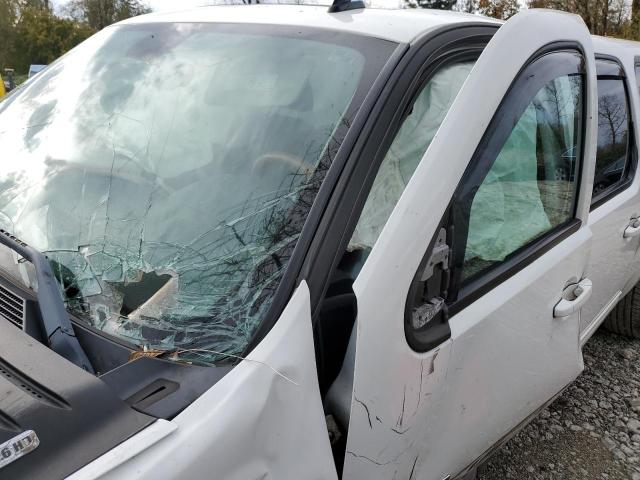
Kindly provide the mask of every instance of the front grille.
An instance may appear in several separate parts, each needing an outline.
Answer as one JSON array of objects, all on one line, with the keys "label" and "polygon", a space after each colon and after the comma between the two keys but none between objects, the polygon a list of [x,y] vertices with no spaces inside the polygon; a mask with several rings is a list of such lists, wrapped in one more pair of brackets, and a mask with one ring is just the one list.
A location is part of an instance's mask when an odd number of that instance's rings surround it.
[{"label": "front grille", "polygon": [[24,320],[25,303],[24,299],[14,294],[0,285],[0,315],[20,328],[23,328]]}]

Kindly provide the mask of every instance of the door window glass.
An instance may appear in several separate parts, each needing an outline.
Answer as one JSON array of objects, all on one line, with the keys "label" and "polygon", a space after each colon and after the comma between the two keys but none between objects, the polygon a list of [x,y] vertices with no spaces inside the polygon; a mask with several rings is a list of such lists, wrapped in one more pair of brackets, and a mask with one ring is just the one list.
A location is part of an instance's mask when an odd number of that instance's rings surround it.
[{"label": "door window glass", "polygon": [[459,91],[470,72],[474,62],[462,62],[445,66],[429,79],[415,101],[409,113],[398,132],[380,167],[349,246],[350,250],[371,249],[376,241],[415,170],[430,144]]},{"label": "door window glass", "polygon": [[598,136],[596,160],[593,189],[593,200],[596,201],[618,184],[625,178],[628,154],[629,132],[629,116],[626,92],[623,79],[604,78],[597,81],[598,93]]},{"label": "door window glass", "polygon": [[[577,174],[582,125],[582,74],[577,73],[555,76],[525,98],[521,90],[513,93],[519,103],[514,116],[515,124],[513,128],[503,121],[504,133],[500,127],[489,130],[498,141],[490,137],[485,150],[469,176],[462,196],[454,202],[455,236],[467,234],[461,264],[461,278],[463,282],[476,277],[484,271],[504,261],[512,254],[543,235],[573,218],[578,178]],[[514,114],[511,110],[504,117]],[[528,68],[535,68],[536,62]]]}]

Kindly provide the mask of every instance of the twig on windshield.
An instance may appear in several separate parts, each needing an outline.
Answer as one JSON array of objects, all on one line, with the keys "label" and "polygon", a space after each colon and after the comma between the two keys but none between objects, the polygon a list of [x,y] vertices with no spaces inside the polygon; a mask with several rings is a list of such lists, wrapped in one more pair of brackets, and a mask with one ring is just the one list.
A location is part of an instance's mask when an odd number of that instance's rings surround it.
[{"label": "twig on windshield", "polygon": [[267,363],[262,361],[257,360],[232,354],[220,352],[214,350],[197,348],[195,349],[178,349],[172,352],[173,355],[178,355],[182,353],[193,353],[200,356],[204,357],[206,356],[198,352],[210,353],[222,356],[229,357],[249,362],[257,363],[265,366],[272,370],[276,374],[287,381],[297,386],[301,385]]}]

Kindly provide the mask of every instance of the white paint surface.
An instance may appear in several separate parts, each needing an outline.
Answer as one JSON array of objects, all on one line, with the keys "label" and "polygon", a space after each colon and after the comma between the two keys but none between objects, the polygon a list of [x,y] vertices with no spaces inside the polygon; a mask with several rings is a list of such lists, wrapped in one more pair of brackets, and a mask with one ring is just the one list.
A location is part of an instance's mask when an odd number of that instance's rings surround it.
[{"label": "white paint surface", "polygon": [[479,16],[448,11],[419,9],[393,10],[361,9],[332,14],[328,13],[326,6],[268,5],[257,5],[204,7],[169,13],[158,13],[132,18],[121,23],[170,22],[186,23],[193,22],[207,22],[265,24],[291,26],[304,26],[337,30],[381,38],[399,42],[409,42],[419,35],[433,28],[450,24],[465,22],[482,22],[500,24],[497,20]]},{"label": "white paint surface", "polygon": [[[625,218],[638,212],[640,180],[609,204],[589,214],[590,188],[582,188],[577,216],[585,221],[579,231],[450,319],[452,338],[432,351],[421,355],[409,349],[404,336],[403,317],[407,290],[452,193],[499,104],[521,67],[540,47],[553,41],[576,40],[586,52],[589,84],[596,85],[592,42],[581,20],[566,14],[531,11],[519,14],[500,29],[473,70],[385,228],[354,287],[359,303],[355,376],[344,478],[350,480],[377,478],[406,478],[436,480],[459,473],[569,382],[582,370],[579,314],[555,320],[552,312],[567,282],[588,276],[594,282],[594,295],[582,310],[582,343],[640,274],[639,239],[621,240]],[[71,476],[69,480],[162,479],[336,479],[317,383],[308,288],[303,281],[274,329],[249,357],[171,422],[159,421]],[[314,25],[408,42],[425,30],[469,18],[449,13],[368,11],[328,15],[325,7],[255,6],[208,8],[132,19],[130,23],[153,21],[209,21]],[[583,186],[592,182],[596,132],[595,88],[589,89],[586,158],[591,159],[582,174]],[[630,76],[637,44],[594,40],[599,53],[620,55]],[[638,93],[632,89],[634,119],[640,112]],[[612,240],[611,231],[621,234]]]},{"label": "white paint surface", "polygon": [[174,11],[183,10],[189,8],[204,6],[208,5],[210,3],[206,0],[146,0],[146,4],[151,8],[153,12],[157,12]]},{"label": "white paint surface", "polygon": [[[581,330],[585,341],[593,333],[595,324],[604,320],[604,314],[615,306],[614,297],[621,298],[619,292],[625,290],[628,281],[640,272],[639,237],[624,238],[623,234],[632,217],[640,217],[640,177],[636,175],[631,186],[594,210],[589,215],[588,224],[593,233],[593,243],[587,273],[594,285],[593,296],[583,308],[581,314]],[[630,98],[631,115],[634,122],[636,145],[636,154],[640,130],[639,118],[640,110],[639,98],[634,69],[635,57],[640,55],[640,43],[624,41],[613,41],[599,37],[593,37],[595,53],[614,56],[621,61],[627,76],[627,87]],[[637,276],[632,284],[637,283]]]},{"label": "white paint surface", "polygon": [[[519,70],[535,52],[548,43],[564,40],[579,41],[586,53],[589,84],[594,81],[595,72],[591,39],[580,17],[546,11],[529,11],[516,15],[497,32],[472,71],[377,242],[354,287],[358,300],[357,342],[353,398],[344,479],[397,478],[440,480],[450,474],[454,477],[578,375],[583,366],[579,345],[579,324],[578,313],[561,320],[553,319],[553,310],[568,280],[582,278],[587,260],[591,233],[586,226],[450,319],[453,338],[431,352],[419,354],[409,349],[404,334],[404,309],[408,288],[449,200],[490,121]],[[593,155],[595,91],[589,93],[586,159]],[[578,217],[586,218],[590,196],[583,193],[579,200]],[[586,168],[583,181],[590,175]]]},{"label": "white paint surface", "polygon": [[177,429],[177,425],[165,420],[159,419],[152,424],[121,445],[111,450],[86,466],[68,477],[67,480],[93,480],[99,478],[113,469],[129,460],[150,447],[173,432]]},{"label": "white paint surface", "polygon": [[[107,454],[113,460],[107,473],[97,477],[91,473],[96,471],[91,463],[75,475],[72,480],[87,480],[97,478],[104,480],[216,479],[235,480],[268,479],[296,480],[337,479],[319,393],[310,316],[309,289],[304,281],[297,289],[278,322],[260,345],[240,364],[172,421],[178,427],[174,432],[144,449],[123,463],[116,459],[131,449],[139,451],[140,435],[136,435]],[[95,461],[104,465],[104,457]]]}]

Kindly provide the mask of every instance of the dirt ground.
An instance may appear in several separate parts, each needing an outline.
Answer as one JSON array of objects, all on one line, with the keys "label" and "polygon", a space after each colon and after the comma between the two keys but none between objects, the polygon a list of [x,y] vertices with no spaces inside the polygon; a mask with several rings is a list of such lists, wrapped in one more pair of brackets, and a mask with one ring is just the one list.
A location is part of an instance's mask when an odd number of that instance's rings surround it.
[{"label": "dirt ground", "polygon": [[585,370],[575,383],[570,387],[534,421],[506,444],[478,473],[479,480],[531,479],[576,480],[640,480],[640,340],[632,340],[609,333],[600,329],[584,348]]}]

